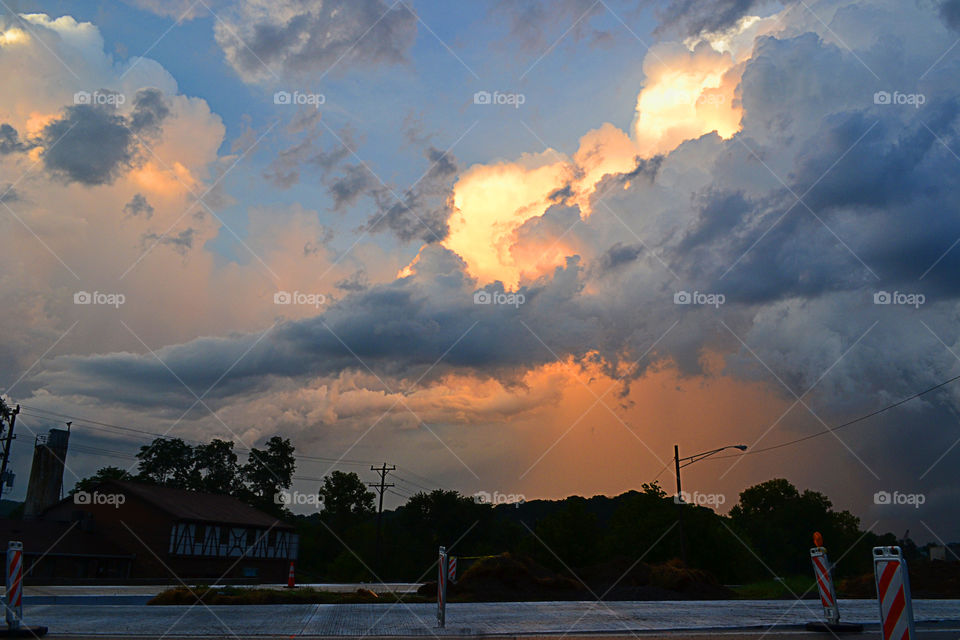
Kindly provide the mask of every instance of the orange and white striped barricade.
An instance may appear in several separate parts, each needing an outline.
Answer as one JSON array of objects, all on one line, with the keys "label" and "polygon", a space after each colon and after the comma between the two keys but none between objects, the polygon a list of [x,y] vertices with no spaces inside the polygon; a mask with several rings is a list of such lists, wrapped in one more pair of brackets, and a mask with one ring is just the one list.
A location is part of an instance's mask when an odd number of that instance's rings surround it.
[{"label": "orange and white striped barricade", "polygon": [[438,588],[437,605],[438,603],[437,618],[438,626],[442,628],[445,627],[445,612],[447,592],[448,568],[448,558],[445,546],[440,546],[439,551]]},{"label": "orange and white striped barricade", "polygon": [[807,630],[813,631],[852,632],[862,632],[863,625],[855,623],[840,623],[839,606],[833,579],[833,567],[829,560],[826,549],[823,545],[823,539],[821,533],[817,532],[813,536],[815,546],[809,550],[820,598],[824,611],[824,622],[813,622],[806,625]]},{"label": "orange and white striped barricade", "polygon": [[457,573],[457,556],[448,556],[448,579],[451,584],[456,583]]},{"label": "orange and white striped barricade", "polygon": [[26,627],[22,625],[23,566],[24,561],[23,546],[22,542],[16,541],[8,541],[8,547],[6,553],[6,583],[5,616],[7,625],[7,629],[0,629],[0,637],[38,637],[47,633],[47,627],[41,626]]},{"label": "orange and white striped barricade", "polygon": [[810,549],[810,554],[813,567],[826,622],[831,624],[839,622],[840,617],[838,604],[832,576],[832,569],[825,547],[815,547]]},{"label": "orange and white striped barricade", "polygon": [[23,546],[21,542],[9,541],[6,556],[6,588],[5,617],[8,628],[12,630],[19,628],[22,620],[22,590]]},{"label": "orange and white striped barricade", "polygon": [[882,635],[883,640],[915,640],[916,634],[909,584],[907,566],[899,546],[873,547],[873,560],[879,606]]}]

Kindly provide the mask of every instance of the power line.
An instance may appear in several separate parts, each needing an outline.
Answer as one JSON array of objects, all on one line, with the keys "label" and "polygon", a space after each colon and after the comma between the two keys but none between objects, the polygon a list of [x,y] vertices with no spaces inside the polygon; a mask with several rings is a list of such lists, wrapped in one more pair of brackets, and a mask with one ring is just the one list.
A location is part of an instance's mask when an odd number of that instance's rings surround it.
[{"label": "power line", "polygon": [[741,454],[737,454],[712,457],[712,460],[736,458],[746,455],[758,454],[786,447],[822,436],[839,430],[863,421],[906,403],[947,385],[960,379],[960,374],[884,407],[863,415],[834,427],[829,427],[822,431],[779,444],[757,449],[748,450]]},{"label": "power line", "polygon": [[[100,427],[134,433],[166,439],[175,439],[175,436],[128,427],[52,411],[31,407],[24,406],[23,414],[42,419],[50,420],[51,416],[69,419],[82,424],[87,428],[96,429]],[[347,459],[342,459],[331,457],[303,455],[294,456],[299,460],[365,466],[376,463],[370,461]],[[192,444],[206,444],[201,441],[181,437],[180,439]],[[242,447],[235,447],[235,451],[242,453],[249,453],[250,449]],[[42,415],[32,412],[40,412],[51,415]]]},{"label": "power line", "polygon": [[406,479],[402,477],[399,474],[395,473],[394,474],[395,479],[414,488],[425,491],[432,491],[432,489],[424,486],[420,484]]},{"label": "power line", "polygon": [[445,486],[444,484],[416,473],[408,468],[404,467],[399,467],[403,472],[431,485],[434,487],[441,488]]}]

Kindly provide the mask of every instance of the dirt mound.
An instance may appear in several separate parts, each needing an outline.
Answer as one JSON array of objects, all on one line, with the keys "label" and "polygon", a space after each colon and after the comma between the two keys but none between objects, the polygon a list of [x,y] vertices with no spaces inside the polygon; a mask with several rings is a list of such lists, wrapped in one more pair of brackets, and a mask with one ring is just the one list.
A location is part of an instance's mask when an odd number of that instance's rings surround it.
[{"label": "dirt mound", "polygon": [[[960,563],[952,563],[940,561],[930,561],[908,564],[911,594],[915,598],[960,598]],[[838,584],[838,592],[841,597],[868,598],[876,598],[875,578],[873,574],[866,574],[853,578],[840,580]]]},{"label": "dirt mound", "polygon": [[[604,600],[668,600],[733,598],[735,594],[718,583],[713,576],[705,572],[684,567],[679,562],[651,565],[623,559],[586,567],[575,572],[582,581],[554,572],[541,566],[528,557],[506,553],[478,560],[464,572],[457,583],[448,585],[448,598],[452,601],[520,601],[565,600],[593,600],[601,596]],[[419,588],[418,594],[427,596],[436,595],[436,582],[430,582]]]},{"label": "dirt mound", "polygon": [[609,562],[584,568],[578,575],[598,595],[607,594],[604,599],[611,600],[669,600],[692,599],[728,599],[736,596],[734,592],[721,585],[713,575],[705,571],[686,567],[677,560],[655,565],[633,562],[625,557]]},{"label": "dirt mound", "polygon": [[[462,575],[456,583],[448,584],[448,599],[453,600],[476,601],[525,601],[548,600],[573,600],[582,598],[587,591],[584,585],[573,579],[558,575],[542,567],[527,557],[505,553],[500,555],[487,557],[474,562]],[[421,595],[436,594],[436,581],[423,585],[417,592]]]}]

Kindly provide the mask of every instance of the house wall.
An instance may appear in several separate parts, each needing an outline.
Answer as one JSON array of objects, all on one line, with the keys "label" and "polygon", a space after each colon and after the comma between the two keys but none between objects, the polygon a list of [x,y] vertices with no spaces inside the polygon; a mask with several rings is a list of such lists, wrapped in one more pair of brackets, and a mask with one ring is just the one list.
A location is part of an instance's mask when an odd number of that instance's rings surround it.
[{"label": "house wall", "polygon": [[[122,491],[124,498],[121,504],[77,504],[66,501],[48,510],[43,517],[50,520],[71,521],[86,517],[88,524],[117,544],[119,552],[135,555],[130,572],[131,579],[148,579],[181,580],[189,584],[197,580],[240,579],[262,582],[286,582],[290,561],[297,558],[298,538],[291,528],[275,528],[268,533],[266,528],[251,528],[215,522],[180,522],[137,496]],[[121,492],[111,487],[111,491]]]}]

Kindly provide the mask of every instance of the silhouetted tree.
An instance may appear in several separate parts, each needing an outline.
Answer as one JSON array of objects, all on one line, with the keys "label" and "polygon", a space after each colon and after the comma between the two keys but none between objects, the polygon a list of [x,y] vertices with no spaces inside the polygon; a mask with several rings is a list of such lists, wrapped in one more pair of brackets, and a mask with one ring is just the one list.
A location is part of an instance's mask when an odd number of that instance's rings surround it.
[{"label": "silhouetted tree", "polygon": [[134,476],[126,470],[118,467],[108,466],[100,469],[94,474],[78,481],[74,487],[69,491],[69,495],[73,495],[77,491],[89,491],[105,480],[118,480],[125,481],[134,479]]},{"label": "silhouetted tree", "polygon": [[179,488],[189,488],[192,474],[194,449],[180,438],[157,438],[149,445],[142,446],[136,456],[139,461],[136,479],[140,481]]}]

